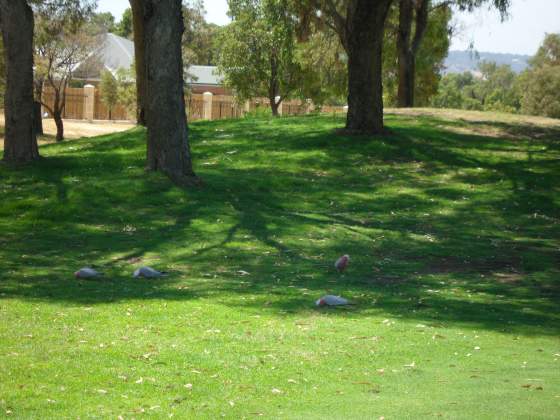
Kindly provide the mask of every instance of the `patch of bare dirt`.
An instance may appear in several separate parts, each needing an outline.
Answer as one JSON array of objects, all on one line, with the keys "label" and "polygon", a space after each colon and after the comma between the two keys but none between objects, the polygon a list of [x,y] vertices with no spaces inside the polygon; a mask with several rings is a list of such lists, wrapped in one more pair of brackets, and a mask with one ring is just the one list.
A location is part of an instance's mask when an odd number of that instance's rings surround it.
[{"label": "patch of bare dirt", "polygon": [[[101,121],[99,120],[92,122],[77,120],[64,120],[64,131],[65,139],[73,139],[85,137],[91,137],[125,131],[134,127],[134,123],[128,122]],[[38,138],[38,142],[40,145],[54,142],[54,137],[56,133],[56,127],[53,119],[43,119],[43,124],[45,135]],[[4,114],[0,112],[0,149],[3,149],[4,135]]]}]

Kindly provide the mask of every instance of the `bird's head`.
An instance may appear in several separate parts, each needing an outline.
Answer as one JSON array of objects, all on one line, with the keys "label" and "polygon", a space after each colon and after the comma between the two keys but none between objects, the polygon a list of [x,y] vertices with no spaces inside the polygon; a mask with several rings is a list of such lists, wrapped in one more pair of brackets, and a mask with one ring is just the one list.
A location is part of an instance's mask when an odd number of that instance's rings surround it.
[{"label": "bird's head", "polygon": [[325,303],[324,299],[318,299],[316,302],[316,306],[324,306],[325,304]]},{"label": "bird's head", "polygon": [[77,271],[75,272],[74,273],[75,278],[79,278],[79,272]]}]

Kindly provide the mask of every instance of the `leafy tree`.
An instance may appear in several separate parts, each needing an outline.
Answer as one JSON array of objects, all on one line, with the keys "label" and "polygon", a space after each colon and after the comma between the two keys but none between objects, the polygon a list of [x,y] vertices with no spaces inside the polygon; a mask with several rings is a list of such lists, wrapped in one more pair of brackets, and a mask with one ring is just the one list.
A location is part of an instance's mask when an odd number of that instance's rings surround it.
[{"label": "leafy tree", "polygon": [[93,27],[95,32],[100,33],[115,32],[116,28],[115,21],[115,17],[109,12],[104,12],[100,13],[93,13],[89,20],[89,24]]},{"label": "leafy tree", "polygon": [[523,94],[521,101],[522,112],[535,115],[542,115],[555,118],[560,118],[560,34],[547,34],[541,46],[531,61],[529,69],[521,75],[518,85]]},{"label": "leafy tree", "polygon": [[383,130],[382,69],[382,56],[385,22],[392,0],[293,0],[298,12],[301,29],[300,39],[314,23],[317,28],[328,27],[336,32],[345,51],[348,59],[348,108],[346,128],[351,133],[379,133]]},{"label": "leafy tree", "polygon": [[348,82],[347,57],[337,34],[333,30],[325,29],[308,34],[306,41],[297,44],[296,57],[302,68],[301,94],[302,98],[310,98],[315,105],[330,104],[346,104]]},{"label": "leafy tree", "polygon": [[112,32],[122,37],[126,38],[131,39],[133,35],[133,21],[132,12],[131,8],[127,8],[123,13],[121,19],[114,27]]},{"label": "leafy tree", "polygon": [[117,88],[117,102],[125,106],[127,110],[130,114],[135,114],[137,102],[136,103],[135,70],[135,64],[133,63],[130,69],[121,68],[117,70],[116,78]]},{"label": "leafy tree", "polygon": [[[95,39],[86,31],[81,30],[84,24],[88,22],[95,4],[88,0],[56,3],[43,3],[35,5],[35,29],[35,89],[37,98],[53,117],[57,128],[56,141],[62,141],[64,137],[64,127],[62,117],[66,103],[66,89],[72,77],[72,72],[76,64],[84,60],[95,49]],[[55,96],[52,104],[44,102],[40,95],[43,83],[52,88]]]},{"label": "leafy tree", "polygon": [[117,80],[113,76],[110,71],[104,70],[101,74],[100,89],[100,93],[102,102],[107,106],[109,115],[109,120],[113,119],[112,118],[112,111],[114,107],[117,103],[118,97],[118,85]]},{"label": "leafy tree", "polygon": [[[452,15],[451,8],[444,5],[437,7],[432,7],[427,11],[428,15],[426,26],[421,32],[421,38],[423,42],[418,41],[420,32],[415,32],[417,44],[414,44],[413,57],[403,58],[401,34],[402,19],[399,7],[397,3],[391,9],[387,22],[387,27],[384,40],[383,55],[383,76],[384,100],[387,104],[401,106],[405,99],[410,100],[410,94],[415,106],[424,106],[428,104],[430,99],[437,91],[443,64],[449,48],[451,32],[449,25]],[[403,63],[413,59],[409,66],[403,69]],[[407,90],[410,84],[412,91]]]},{"label": "leafy tree", "polygon": [[182,41],[184,57],[189,64],[206,65],[215,65],[217,61],[219,46],[216,41],[221,28],[219,25],[206,22],[205,17],[206,12],[202,0],[190,0],[183,3],[183,13],[185,28]]},{"label": "leafy tree", "polygon": [[269,98],[273,116],[277,116],[280,103],[287,97],[293,94],[300,85],[302,69],[295,58],[295,27],[296,23],[285,1],[275,0],[250,1],[244,0],[229,0],[229,13],[233,20],[223,31],[220,36],[221,51],[219,61],[219,69],[225,76],[225,84],[236,90],[236,94],[241,100],[257,96],[265,96]]}]

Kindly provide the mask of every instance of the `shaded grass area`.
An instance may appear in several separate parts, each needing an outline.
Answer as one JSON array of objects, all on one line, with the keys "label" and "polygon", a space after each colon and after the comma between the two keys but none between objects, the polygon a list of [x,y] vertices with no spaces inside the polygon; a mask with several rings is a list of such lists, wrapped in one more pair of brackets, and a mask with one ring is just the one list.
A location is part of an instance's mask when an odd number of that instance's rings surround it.
[{"label": "shaded grass area", "polygon": [[[1,367],[0,408],[22,416],[50,415],[135,416],[140,414],[216,416],[327,417],[363,418],[443,415],[448,417],[527,416],[538,412],[552,418],[560,406],[559,362],[560,172],[559,130],[506,121],[483,122],[494,135],[481,137],[477,122],[401,115],[386,117],[391,134],[382,138],[336,136],[333,131],[343,121],[328,116],[191,123],[192,146],[197,170],[207,186],[189,192],[172,187],[162,175],[144,173],[145,133],[141,130],[41,147],[43,162],[23,170],[0,167],[0,265]],[[357,305],[345,310],[315,310],[312,302],[326,292],[351,298]],[[139,263],[173,271],[164,281],[136,281],[130,275]],[[93,264],[106,273],[103,281],[75,281],[70,274],[78,267]],[[331,265],[343,252],[352,255],[350,269],[341,277]]]}]

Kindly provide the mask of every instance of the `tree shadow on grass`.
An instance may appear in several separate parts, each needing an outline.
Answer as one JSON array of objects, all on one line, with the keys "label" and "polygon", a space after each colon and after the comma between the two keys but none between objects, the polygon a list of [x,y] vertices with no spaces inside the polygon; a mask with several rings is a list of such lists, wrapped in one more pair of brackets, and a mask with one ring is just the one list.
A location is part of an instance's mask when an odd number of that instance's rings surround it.
[{"label": "tree shadow on grass", "polygon": [[[198,162],[214,158],[218,163],[198,170],[208,186],[202,190],[185,191],[172,187],[162,175],[143,173],[143,132],[73,142],[75,155],[63,149],[26,173],[1,169],[6,182],[1,198],[17,196],[1,209],[1,269],[8,275],[0,280],[1,297],[91,304],[143,299],[190,300],[213,296],[228,305],[280,314],[311,313],[314,300],[323,293],[343,294],[359,303],[350,310],[332,313],[357,317],[376,313],[433,323],[458,323],[488,329],[527,334],[555,334],[559,332],[558,242],[557,167],[549,163],[550,156],[536,155],[529,161],[515,154],[496,157],[481,152],[481,146],[496,142],[495,148],[508,152],[496,139],[447,132],[424,125],[399,125],[396,118],[392,136],[381,138],[338,138],[330,130],[337,121],[317,117],[276,121],[224,122],[193,125],[192,139]],[[135,265],[147,263],[172,270],[171,277],[155,281],[139,281],[129,278]],[[86,282],[69,278],[77,267],[94,263],[107,272],[105,280]],[[349,251],[353,261],[348,273],[340,277],[331,266],[335,258]],[[249,294],[254,300],[238,299]],[[221,132],[231,137],[216,137]]]}]

